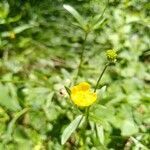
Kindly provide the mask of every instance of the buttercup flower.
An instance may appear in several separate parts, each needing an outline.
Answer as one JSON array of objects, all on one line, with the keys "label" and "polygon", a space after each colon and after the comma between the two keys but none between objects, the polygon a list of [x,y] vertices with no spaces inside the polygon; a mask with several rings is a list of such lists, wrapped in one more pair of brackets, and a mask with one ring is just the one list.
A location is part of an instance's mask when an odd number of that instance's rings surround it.
[{"label": "buttercup flower", "polygon": [[108,50],[106,51],[107,59],[114,62],[116,61],[117,55],[116,51],[112,49],[113,50]]},{"label": "buttercup flower", "polygon": [[70,89],[71,91],[71,98],[74,103],[78,106],[84,107],[92,105],[95,101],[96,101],[97,97],[96,93],[92,92],[90,88],[90,85],[86,82],[81,82],[81,83],[75,86],[74,86]]}]

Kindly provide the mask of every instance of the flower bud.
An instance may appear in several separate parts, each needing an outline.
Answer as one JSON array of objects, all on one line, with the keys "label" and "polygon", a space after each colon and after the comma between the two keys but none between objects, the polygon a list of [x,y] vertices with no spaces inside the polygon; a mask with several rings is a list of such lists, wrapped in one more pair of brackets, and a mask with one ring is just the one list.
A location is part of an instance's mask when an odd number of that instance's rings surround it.
[{"label": "flower bud", "polygon": [[116,62],[117,54],[115,50],[111,49],[112,50],[107,50],[106,53],[107,59],[112,62]]}]

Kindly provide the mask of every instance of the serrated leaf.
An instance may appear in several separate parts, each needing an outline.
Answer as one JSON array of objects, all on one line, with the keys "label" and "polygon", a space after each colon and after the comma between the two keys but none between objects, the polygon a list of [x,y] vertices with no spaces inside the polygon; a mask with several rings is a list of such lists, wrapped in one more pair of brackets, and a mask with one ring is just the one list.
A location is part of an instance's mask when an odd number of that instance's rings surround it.
[{"label": "serrated leaf", "polygon": [[61,143],[62,145],[66,143],[66,142],[74,131],[75,131],[81,122],[83,117],[83,115],[80,115],[76,117],[67,127],[63,132],[61,139]]},{"label": "serrated leaf", "polygon": [[113,112],[112,108],[108,107],[106,107],[102,105],[96,104],[98,105],[93,106],[91,109],[91,113],[90,114],[91,116],[95,116],[99,118],[102,118],[106,120],[110,120],[113,116],[114,114],[114,110]]},{"label": "serrated leaf", "polygon": [[12,92],[15,92],[13,91],[12,90],[12,88],[11,91],[10,91],[10,89],[7,87],[9,86],[5,86],[1,84],[0,85],[0,105],[3,106],[12,111],[16,111],[21,109],[21,108],[16,98],[12,95],[11,96],[9,92],[13,93]]},{"label": "serrated leaf", "polygon": [[76,20],[82,27],[83,28],[84,28],[84,24],[85,26],[84,21],[82,17],[72,6],[64,4],[63,6],[71,15],[72,13],[72,15]]},{"label": "serrated leaf", "polygon": [[130,136],[138,132],[138,128],[132,120],[125,120],[123,123],[123,127],[122,125],[121,132],[122,136]]}]

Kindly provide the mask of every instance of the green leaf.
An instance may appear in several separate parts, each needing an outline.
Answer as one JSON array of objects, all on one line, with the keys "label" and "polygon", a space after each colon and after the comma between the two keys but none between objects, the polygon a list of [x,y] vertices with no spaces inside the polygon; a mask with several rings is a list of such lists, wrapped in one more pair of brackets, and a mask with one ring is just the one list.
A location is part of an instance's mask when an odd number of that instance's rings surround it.
[{"label": "green leaf", "polygon": [[104,9],[101,14],[99,14],[93,17],[92,20],[92,30],[96,30],[102,28],[106,22],[107,21],[104,17],[104,15],[109,3],[109,0],[108,0]]},{"label": "green leaf", "polygon": [[0,84],[0,105],[7,108],[8,109],[12,111],[16,111],[21,109],[21,108],[18,101],[17,102],[17,98],[13,95],[14,91],[12,91],[16,89],[9,89],[9,87],[7,86],[3,86],[5,85]]},{"label": "green leaf", "polygon": [[8,16],[9,12],[9,5],[6,1],[2,3],[0,3],[0,18],[6,18]]},{"label": "green leaf", "polygon": [[97,135],[101,144],[103,145],[104,143],[104,133],[103,126],[97,125],[96,123],[96,129]]},{"label": "green leaf", "polygon": [[69,94],[70,96],[71,92],[69,88],[65,86],[65,88],[68,94]]},{"label": "green leaf", "polygon": [[65,144],[66,142],[69,138],[73,132],[74,132],[81,122],[82,118],[83,120],[83,115],[80,115],[76,117],[67,127],[63,132],[61,139],[61,144]]},{"label": "green leaf", "polygon": [[1,123],[6,122],[9,120],[9,116],[8,115],[2,107],[0,107],[0,121]]},{"label": "green leaf", "polygon": [[131,137],[131,140],[134,142],[137,149],[137,150],[140,149],[145,150],[149,150],[149,148],[144,145],[136,139],[133,137]]},{"label": "green leaf", "polygon": [[10,23],[16,22],[20,20],[21,18],[21,14],[20,14],[16,16],[11,18],[8,18],[7,22]]},{"label": "green leaf", "polygon": [[69,5],[65,5],[64,3],[63,7],[71,14],[72,14],[72,15],[76,20],[82,27],[83,28],[84,28],[85,24],[83,19],[81,15],[71,6]]},{"label": "green leaf", "polygon": [[93,30],[96,30],[102,28],[107,21],[107,19],[102,19],[102,20],[98,22],[93,26]]},{"label": "green leaf", "polygon": [[138,132],[138,128],[132,120],[125,120],[123,123],[123,125],[121,129],[121,132],[122,136],[130,136],[137,133]]},{"label": "green leaf", "polygon": [[17,34],[23,32],[25,30],[33,27],[33,25],[28,24],[24,24],[26,25],[19,26],[15,28],[14,27],[14,32]]},{"label": "green leaf", "polygon": [[1,34],[2,37],[10,37],[10,34],[13,33],[18,34],[24,31],[25,30],[26,30],[33,27],[32,25],[21,25],[23,26],[19,26],[15,28],[11,31],[6,31]]},{"label": "green leaf", "polygon": [[114,110],[110,107],[106,107],[102,105],[96,104],[98,105],[96,105],[91,108],[91,111],[90,115],[93,116],[97,116],[95,117],[101,118],[106,120],[110,120],[113,116],[114,114]]},{"label": "green leaf", "polygon": [[91,107],[89,115],[89,119],[97,124],[99,124],[105,127],[105,130],[110,130],[110,124],[109,124],[114,117],[114,110],[112,108],[103,106],[103,105],[96,104],[95,106]]},{"label": "green leaf", "polygon": [[3,135],[4,143],[6,143],[12,139],[12,134],[15,127],[15,124],[18,119],[29,110],[28,108],[24,108],[24,109],[17,113],[14,117],[10,122],[8,125],[8,127],[6,133]]},{"label": "green leaf", "polygon": [[103,86],[99,89],[97,89],[97,95],[101,97],[103,97],[104,93],[105,94],[107,87],[105,84],[104,86]]}]

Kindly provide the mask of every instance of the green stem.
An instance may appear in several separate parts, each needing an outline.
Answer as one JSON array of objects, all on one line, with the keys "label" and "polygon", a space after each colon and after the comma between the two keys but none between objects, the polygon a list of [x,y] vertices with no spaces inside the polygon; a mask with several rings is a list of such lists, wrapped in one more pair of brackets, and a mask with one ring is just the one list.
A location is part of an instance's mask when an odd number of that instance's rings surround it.
[{"label": "green stem", "polygon": [[[85,136],[85,131],[88,124],[89,118],[88,120],[89,116],[89,113],[90,107],[87,107],[85,111],[85,122],[84,126],[82,130],[83,135]],[[107,63],[104,68],[98,79],[94,90],[95,93],[97,89],[100,81],[101,80],[103,75],[104,75],[104,73],[109,65],[111,64],[109,63]],[[83,140],[87,139],[85,138],[87,137],[83,137],[84,139]],[[85,141],[84,142],[85,144]]]},{"label": "green stem", "polygon": [[[95,93],[101,80],[107,68],[110,64],[110,62],[108,62],[103,69],[97,81],[96,85],[94,89],[94,91]],[[96,134],[97,138],[98,136],[98,134],[96,129],[95,128]],[[97,125],[95,124],[94,124],[95,126]]]},{"label": "green stem", "polygon": [[84,117],[85,115],[85,120],[84,125],[81,131],[81,135],[83,136],[81,136],[83,140],[83,143],[86,144],[86,138],[85,134],[86,136],[85,132],[86,134],[86,129],[88,125],[89,109],[89,108],[88,106],[85,110],[85,114]]},{"label": "green stem", "polygon": [[103,18],[103,17],[107,8],[108,8],[109,2],[109,0],[108,0],[106,5],[101,15],[98,20],[104,19]]},{"label": "green stem", "polygon": [[79,75],[81,71],[81,67],[83,62],[83,58],[85,49],[85,44],[87,39],[88,33],[86,31],[85,35],[82,47],[81,52],[80,58],[80,62],[78,67],[76,76],[74,80],[75,84],[76,83]]},{"label": "green stem", "polygon": [[[90,107],[87,107],[85,111],[85,123],[83,128],[82,129],[82,134],[84,135],[83,138],[85,144],[85,139],[86,139],[85,135],[85,131],[87,127],[89,119],[89,113]],[[111,64],[109,63],[108,62],[105,66],[98,79],[94,90],[95,93],[97,89],[100,81],[101,80],[103,75],[104,75],[104,73],[109,65]]]},{"label": "green stem", "polygon": [[87,127],[88,123],[89,112],[89,108],[91,107],[87,107],[85,111],[85,129]]},{"label": "green stem", "polygon": [[100,81],[102,78],[104,74],[104,73],[109,65],[111,64],[109,63],[108,62],[105,66],[98,79],[96,85],[94,89],[94,91],[95,93],[97,89]]}]

